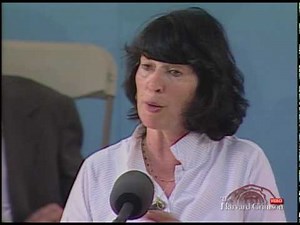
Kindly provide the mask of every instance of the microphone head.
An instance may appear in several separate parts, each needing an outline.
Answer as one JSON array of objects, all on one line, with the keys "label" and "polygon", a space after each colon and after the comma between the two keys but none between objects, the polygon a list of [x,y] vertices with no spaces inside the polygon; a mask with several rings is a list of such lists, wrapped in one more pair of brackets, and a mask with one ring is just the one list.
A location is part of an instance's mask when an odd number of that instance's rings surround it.
[{"label": "microphone head", "polygon": [[132,170],[124,173],[120,176],[118,178],[114,184],[110,196],[110,205],[114,212],[118,215],[124,203],[128,202],[133,205],[133,209],[131,214],[128,219],[136,219],[142,217],[148,210],[152,203],[154,194],[154,186],[152,180],[144,173],[140,171],[136,170]]}]

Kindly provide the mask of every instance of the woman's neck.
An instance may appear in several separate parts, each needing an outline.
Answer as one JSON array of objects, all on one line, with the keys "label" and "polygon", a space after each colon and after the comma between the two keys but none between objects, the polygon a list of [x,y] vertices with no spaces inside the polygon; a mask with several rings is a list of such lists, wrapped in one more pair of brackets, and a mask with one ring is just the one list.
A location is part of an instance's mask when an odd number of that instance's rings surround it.
[{"label": "woman's neck", "polygon": [[146,128],[146,135],[142,141],[142,147],[145,164],[146,168],[148,172],[155,180],[161,187],[167,196],[170,196],[175,186],[175,166],[181,164],[175,157],[169,148],[189,132],[183,130],[176,132],[170,132]]},{"label": "woman's neck", "polygon": [[184,129],[178,130],[177,131],[159,130],[148,128],[146,128],[146,140],[147,144],[153,153],[154,154],[164,154],[163,152],[170,150],[170,147],[173,145],[188,133],[189,132]]}]

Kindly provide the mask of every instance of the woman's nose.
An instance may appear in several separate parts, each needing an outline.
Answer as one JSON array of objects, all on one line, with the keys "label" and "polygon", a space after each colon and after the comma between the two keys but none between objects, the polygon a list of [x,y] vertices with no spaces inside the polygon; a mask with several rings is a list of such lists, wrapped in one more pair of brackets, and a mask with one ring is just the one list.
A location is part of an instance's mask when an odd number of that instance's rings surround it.
[{"label": "woman's nose", "polygon": [[160,93],[162,93],[164,91],[165,87],[164,82],[162,76],[158,71],[154,71],[148,78],[149,78],[147,82],[147,89],[153,92]]}]

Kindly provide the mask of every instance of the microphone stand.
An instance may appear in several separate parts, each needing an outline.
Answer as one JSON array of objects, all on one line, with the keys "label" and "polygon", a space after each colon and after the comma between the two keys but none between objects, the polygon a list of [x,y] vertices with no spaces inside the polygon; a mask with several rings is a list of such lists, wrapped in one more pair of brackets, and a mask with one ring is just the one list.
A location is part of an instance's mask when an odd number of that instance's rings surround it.
[{"label": "microphone stand", "polygon": [[111,221],[114,223],[125,223],[130,216],[134,207],[133,208],[133,204],[130,202],[125,202],[122,206],[121,210],[120,210],[118,215],[115,220]]}]

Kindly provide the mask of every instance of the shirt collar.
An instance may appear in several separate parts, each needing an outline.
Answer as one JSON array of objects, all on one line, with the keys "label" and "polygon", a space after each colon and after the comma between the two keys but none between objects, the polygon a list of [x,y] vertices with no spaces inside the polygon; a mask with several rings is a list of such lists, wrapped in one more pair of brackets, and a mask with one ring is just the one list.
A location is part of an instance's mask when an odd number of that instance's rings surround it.
[{"label": "shirt collar", "polygon": [[[205,134],[201,134],[194,132],[190,132],[184,136],[173,145],[171,146],[171,150],[177,160],[181,162],[182,168],[183,170],[187,170],[196,167],[200,166],[206,162],[207,162],[210,154],[209,153],[213,143],[215,143]],[[139,124],[134,131],[132,135],[132,142],[131,151],[129,152],[129,156],[128,167],[133,168],[140,169],[146,171],[142,156],[141,147],[141,140],[146,128],[141,124]]]},{"label": "shirt collar", "polygon": [[180,161],[182,166],[183,170],[187,170],[196,167],[200,166],[205,163],[208,159],[209,155],[209,151],[211,148],[213,142],[207,135],[194,132],[189,132],[189,133],[179,140],[173,145],[171,146],[171,150],[177,160]]},{"label": "shirt collar", "polygon": [[130,143],[130,146],[128,158],[128,162],[127,164],[129,169],[136,169],[146,172],[146,169],[144,164],[141,146],[142,137],[145,131],[145,127],[141,124],[139,124],[135,129],[132,135]]}]

